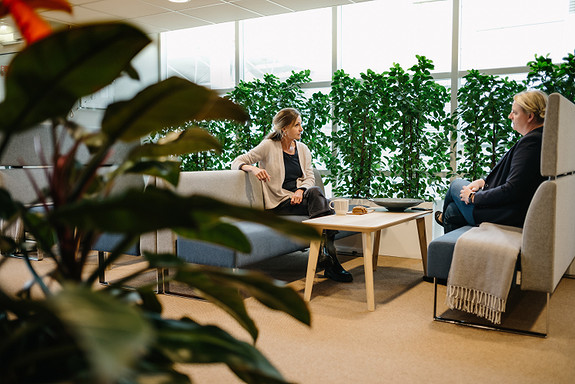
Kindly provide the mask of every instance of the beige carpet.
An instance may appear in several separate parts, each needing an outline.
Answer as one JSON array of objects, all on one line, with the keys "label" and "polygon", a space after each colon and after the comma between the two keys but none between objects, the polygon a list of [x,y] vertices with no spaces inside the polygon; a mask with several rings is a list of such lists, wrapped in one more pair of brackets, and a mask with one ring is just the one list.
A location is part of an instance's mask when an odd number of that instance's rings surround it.
[{"label": "beige carpet", "polygon": [[[422,282],[421,261],[391,257],[380,257],[375,277],[376,310],[368,313],[366,305],[362,258],[346,257],[344,265],[355,276],[352,284],[338,284],[320,277],[316,278],[311,300],[312,326],[306,327],[282,313],[271,311],[249,298],[245,300],[248,310],[261,330],[257,345],[289,381],[306,384],[334,383],[573,383],[575,376],[575,280],[563,279],[551,298],[550,315],[550,335],[545,339],[458,326],[433,321],[433,284]],[[248,342],[249,336],[227,315],[210,303],[172,295],[160,295],[167,317],[189,316],[200,322],[216,324]],[[303,294],[306,253],[296,253],[255,266],[275,277],[284,279]],[[537,328],[542,324],[541,295],[518,293],[512,301],[503,325],[515,322]],[[181,367],[182,371],[188,373],[197,384],[240,382],[224,365]],[[0,284],[20,284],[27,279],[21,260],[13,259],[0,269]],[[128,258],[108,272],[109,279],[115,279],[130,269],[138,267],[139,258]],[[440,286],[441,308],[445,294],[445,288]],[[36,264],[49,265],[47,259]]]}]

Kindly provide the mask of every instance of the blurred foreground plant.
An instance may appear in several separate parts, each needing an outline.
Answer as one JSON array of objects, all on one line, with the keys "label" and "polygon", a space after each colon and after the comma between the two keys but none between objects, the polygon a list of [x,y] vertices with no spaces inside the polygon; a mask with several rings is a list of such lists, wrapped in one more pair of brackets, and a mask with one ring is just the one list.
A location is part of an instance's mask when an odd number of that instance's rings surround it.
[{"label": "blurred foreground plant", "polygon": [[[145,233],[163,229],[174,229],[189,236],[249,252],[249,242],[237,228],[222,217],[260,222],[293,236],[308,238],[317,236],[311,228],[257,210],[226,204],[204,196],[182,197],[170,191],[153,188],[128,190],[112,196],[108,192],[121,175],[132,173],[160,177],[176,185],[178,180],[180,163],[166,160],[167,156],[206,150],[219,150],[219,142],[202,129],[192,127],[161,143],[141,144],[140,139],[163,127],[195,120],[228,119],[243,123],[248,117],[241,108],[211,91],[179,78],[170,78],[145,88],[132,99],[111,104],[106,110],[99,132],[88,132],[67,120],[66,116],[78,100],[106,86],[123,73],[137,80],[138,76],[130,61],[150,42],[144,33],[129,25],[104,23],[79,27],[55,33],[30,44],[12,60],[5,79],[6,98],[0,105],[0,158],[9,145],[13,136],[50,120],[53,139],[52,158],[46,159],[49,188],[37,191],[40,210],[30,210],[6,189],[0,188],[0,217],[8,223],[21,220],[42,251],[55,262],[55,269],[45,277],[37,274],[26,249],[16,240],[1,234],[0,247],[5,254],[20,248],[43,296],[33,297],[29,285],[16,297],[0,290],[0,375],[3,383],[77,382],[88,383],[187,383],[191,380],[174,369],[176,364],[199,363],[225,363],[242,380],[252,383],[283,383],[283,377],[253,345],[235,338],[216,326],[202,325],[190,318],[170,319],[162,317],[162,307],[150,284],[127,291],[121,287],[151,268],[175,268],[171,279],[185,283],[225,310],[243,326],[255,342],[259,332],[244,306],[242,291],[272,309],[284,311],[305,324],[310,324],[310,314],[299,294],[283,284],[256,273],[186,265],[174,255],[145,253],[146,266],[108,286],[94,289],[99,271],[88,270],[86,263],[92,245],[102,233],[120,233],[121,240],[101,269],[115,261]],[[103,165],[119,143],[128,144],[131,149],[116,168],[104,171]],[[72,136],[74,144],[65,150],[61,143],[64,135]],[[78,153],[86,147],[90,154],[87,161],[80,161]]]}]

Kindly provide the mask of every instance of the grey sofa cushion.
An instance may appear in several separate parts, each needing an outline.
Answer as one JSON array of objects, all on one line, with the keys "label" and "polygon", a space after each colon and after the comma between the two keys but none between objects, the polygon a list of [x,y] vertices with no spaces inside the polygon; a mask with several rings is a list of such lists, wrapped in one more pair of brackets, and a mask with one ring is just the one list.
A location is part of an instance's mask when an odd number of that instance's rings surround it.
[{"label": "grey sofa cushion", "polygon": [[201,241],[186,239],[178,236],[176,246],[178,256],[187,262],[205,265],[217,266],[231,268],[240,268],[263,260],[268,258],[306,249],[310,243],[300,242],[261,224],[249,222],[238,222],[234,224],[245,234],[252,246],[252,251],[248,254],[239,252],[229,248]]},{"label": "grey sofa cushion", "polygon": [[473,227],[471,226],[465,226],[443,235],[431,241],[428,247],[427,272],[427,277],[442,279],[447,279],[451,264],[455,244],[459,237]]}]

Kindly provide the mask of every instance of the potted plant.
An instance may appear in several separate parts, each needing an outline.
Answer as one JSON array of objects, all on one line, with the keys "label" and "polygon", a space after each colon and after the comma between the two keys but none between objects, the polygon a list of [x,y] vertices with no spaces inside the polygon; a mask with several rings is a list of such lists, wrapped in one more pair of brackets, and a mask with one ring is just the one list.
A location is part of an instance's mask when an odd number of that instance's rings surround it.
[{"label": "potted plant", "polygon": [[[147,267],[101,289],[93,289],[99,270],[89,271],[86,264],[92,243],[104,232],[120,233],[122,239],[106,262],[111,264],[144,233],[161,229],[175,229],[190,236],[235,248],[244,252],[249,251],[249,243],[236,227],[220,219],[224,216],[263,223],[295,236],[316,238],[313,229],[256,210],[225,204],[204,196],[182,197],[171,191],[158,189],[130,190],[112,197],[106,193],[115,181],[125,173],[144,173],[177,182],[180,163],[166,160],[167,155],[179,155],[190,151],[219,150],[220,144],[204,130],[191,128],[162,143],[140,143],[141,138],[163,126],[180,125],[189,120],[220,119],[246,120],[247,116],[240,107],[208,90],[182,79],[172,78],[147,87],[132,99],[113,103],[107,108],[99,131],[87,132],[64,118],[78,99],[106,86],[122,73],[138,78],[130,60],[150,42],[145,34],[133,27],[122,23],[86,25],[51,34],[29,5],[60,9],[70,9],[66,1],[4,1],[0,6],[1,12],[12,11],[26,18],[15,18],[30,44],[12,60],[5,78],[6,98],[0,105],[0,157],[13,136],[47,120],[51,121],[54,136],[64,128],[75,139],[72,148],[64,153],[54,139],[53,157],[48,164],[49,189],[38,192],[38,201],[46,209],[31,211],[6,189],[0,188],[0,217],[7,221],[22,220],[27,231],[34,236],[40,249],[55,262],[55,269],[47,276],[38,276],[24,247],[24,257],[43,296],[31,296],[30,287],[25,287],[17,297],[0,290],[0,375],[3,383],[65,382],[110,383],[160,382],[185,383],[191,380],[177,371],[176,364],[225,363],[243,381],[255,383],[285,383],[282,376],[254,345],[237,339],[218,327],[199,324],[191,318],[173,320],[162,317],[162,307],[150,284],[128,291],[122,288],[125,283],[139,276],[145,269],[175,267],[176,273],[169,278],[188,284],[234,317],[256,341],[258,330],[246,311],[241,293],[245,291],[270,308],[284,311],[305,324],[310,322],[309,310],[298,293],[283,284],[258,274],[186,265],[174,255],[143,254]],[[133,148],[114,171],[102,173],[101,164],[118,142],[132,143]],[[0,244],[2,251],[8,252],[21,246],[15,240],[2,234]],[[77,161],[78,150],[85,146],[90,150],[89,160],[83,165]]]},{"label": "potted plant", "polygon": [[339,127],[333,137],[338,157],[328,164],[336,192],[356,197],[398,197],[421,198],[433,195],[433,191],[446,183],[441,173],[447,169],[449,164],[449,135],[454,129],[451,120],[445,112],[445,106],[449,99],[448,90],[435,82],[430,73],[433,66],[431,61],[422,56],[417,56],[418,63],[406,71],[398,64],[381,74],[377,74],[370,70],[361,74],[361,79],[354,79],[340,70],[334,74],[331,97],[334,107],[334,121]]}]

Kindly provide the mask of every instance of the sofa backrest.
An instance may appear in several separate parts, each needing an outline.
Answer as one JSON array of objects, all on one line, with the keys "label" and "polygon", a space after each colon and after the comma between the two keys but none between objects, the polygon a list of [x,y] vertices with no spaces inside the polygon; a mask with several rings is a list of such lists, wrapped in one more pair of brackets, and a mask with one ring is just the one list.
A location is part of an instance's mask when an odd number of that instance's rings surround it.
[{"label": "sofa backrest", "polygon": [[176,190],[180,195],[187,196],[195,194],[205,195],[226,202],[249,207],[263,209],[263,192],[261,182],[253,174],[238,170],[218,170],[214,171],[203,171],[181,172],[179,182]]},{"label": "sofa backrest", "polygon": [[541,174],[550,178],[541,184],[535,194],[529,208],[524,225],[521,260],[522,276],[522,289],[549,292],[553,292],[561,278],[575,258],[575,201],[572,194],[575,189],[575,130],[575,105],[559,94],[555,93],[549,96],[543,132],[541,167]]}]

